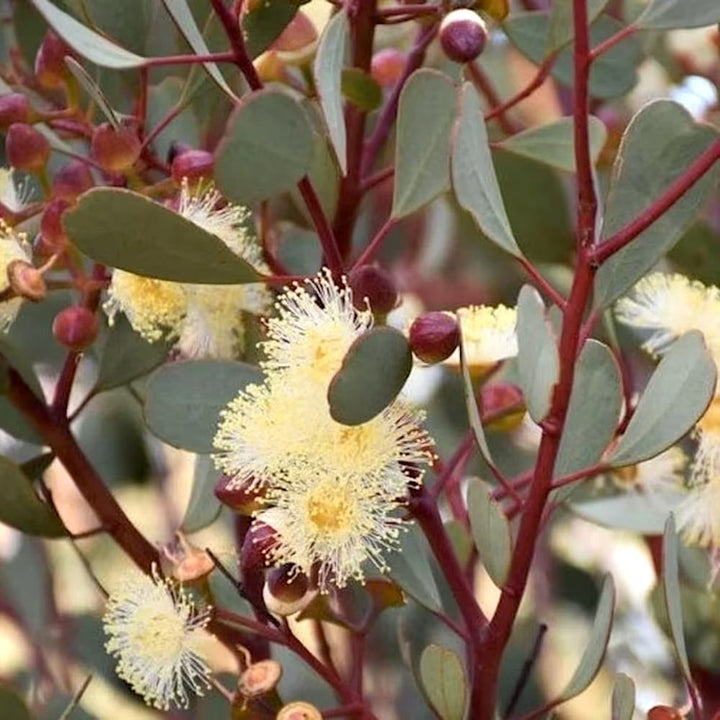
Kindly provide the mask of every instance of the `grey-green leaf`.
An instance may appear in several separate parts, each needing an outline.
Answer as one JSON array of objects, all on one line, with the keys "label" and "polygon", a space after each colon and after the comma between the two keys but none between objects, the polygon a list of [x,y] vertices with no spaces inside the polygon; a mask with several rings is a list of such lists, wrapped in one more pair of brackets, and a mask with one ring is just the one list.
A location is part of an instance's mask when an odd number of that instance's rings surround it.
[{"label": "grey-green leaf", "polygon": [[628,676],[622,673],[617,673],[612,695],[612,720],[632,720],[635,708],[635,686],[633,680]]},{"label": "grey-green leaf", "polygon": [[[186,0],[163,0],[163,4],[179,30],[196,55],[208,55],[210,51],[196,23]],[[218,86],[234,100],[238,100],[237,95],[233,92],[220,72],[216,64],[211,62],[207,62],[202,64],[207,73]]]},{"label": "grey-green leaf", "polygon": [[243,14],[242,19],[242,24],[245,41],[246,49],[251,59],[255,58],[267,49],[293,19],[298,9],[298,4],[290,0],[275,0],[271,2],[262,2]]},{"label": "grey-green leaf", "polygon": [[[548,52],[555,51],[569,43],[573,38],[574,34],[573,17],[573,0],[553,0],[550,14],[547,44]],[[587,7],[588,20],[591,24],[608,4],[609,0],[588,0]]]},{"label": "grey-green leaf", "polygon": [[211,524],[219,516],[221,505],[214,492],[220,473],[215,469],[211,458],[206,455],[198,455],[196,458],[191,493],[181,526],[182,530],[189,533],[197,532]]},{"label": "grey-green leaf", "polygon": [[5,388],[0,387],[0,427],[14,437],[36,444],[43,445],[43,438],[32,425],[26,416],[18,410],[4,393],[9,383],[8,365],[15,369],[37,397],[42,399],[44,395],[37,376],[33,368],[31,360],[21,348],[11,343],[7,336],[0,332],[0,374],[4,374],[4,382]]},{"label": "grey-green leaf", "polygon": [[347,425],[358,425],[369,421],[389,405],[396,397],[402,388],[412,368],[412,358],[410,348],[403,334],[391,327],[376,327],[357,338],[348,350],[341,367],[331,381],[328,390],[328,400],[332,417],[338,422]]},{"label": "grey-green leaf", "polygon": [[[683,107],[669,100],[658,100],[643,107],[632,119],[626,130],[616,159],[604,216],[602,238],[607,239],[637,217],[673,183],[684,171],[720,134],[709,125],[698,125]],[[712,189],[714,172],[710,171],[654,223],[599,268],[595,284],[595,302],[598,307],[605,307],[619,297],[654,266],[662,256],[672,248],[695,217]]]},{"label": "grey-green leaf", "polygon": [[216,152],[215,178],[219,189],[232,201],[243,204],[252,205],[290,190],[308,173],[313,158],[314,144],[314,134],[304,110],[294,99],[279,91],[264,90],[251,93],[238,107],[229,121],[225,135]]},{"label": "grey-green leaf", "polygon": [[83,57],[102,67],[112,68],[117,70],[135,68],[143,65],[147,62],[147,58],[140,56],[125,49],[88,28],[73,17],[61,10],[48,0],[30,0],[48,23],[66,43]]},{"label": "grey-green leaf", "polygon": [[167,343],[160,341],[150,343],[134,331],[124,315],[118,314],[108,332],[106,341],[100,357],[98,373],[95,385],[95,391],[103,391],[122,386],[148,373],[162,363],[170,349]]},{"label": "grey-green leaf", "polygon": [[611,465],[617,467],[636,463],[653,457],[672,445],[685,435],[704,413],[714,393],[717,370],[700,332],[693,331],[686,334],[674,343],[661,361],[651,377],[628,426],[626,431],[609,460]]},{"label": "grey-green leaf", "polygon": [[347,174],[347,141],[341,88],[342,82],[342,72],[345,60],[349,35],[349,24],[344,10],[340,10],[326,26],[320,39],[313,66],[316,88],[334,152],[343,175]]},{"label": "grey-green leaf", "polygon": [[[556,168],[570,172],[575,172],[576,166],[575,161],[573,123],[572,118],[563,118],[555,122],[537,126],[511,136],[499,143],[500,147],[513,153],[534,159]],[[596,162],[608,136],[605,126],[597,117],[589,116],[589,129],[590,151],[592,162]]]},{"label": "grey-green leaf", "polygon": [[222,284],[239,284],[259,281],[260,275],[252,266],[229,249],[221,240],[179,214],[139,194],[124,189],[96,188],[84,194],[74,209],[64,215],[65,228],[73,242],[89,257],[104,264],[143,276],[179,282]]},{"label": "grey-green leaf", "polygon": [[450,188],[449,167],[450,139],[455,112],[456,94],[454,86],[448,77],[434,70],[422,69],[413,73],[403,88],[400,98],[398,109],[394,188],[392,216],[398,218],[408,215],[427,204]]},{"label": "grey-green leaf", "polygon": [[652,0],[646,7],[644,11],[637,19],[634,24],[641,28],[658,30],[665,29],[690,28],[707,26],[720,23],[720,4],[715,0]]},{"label": "grey-green leaf", "polygon": [[559,361],[557,345],[553,330],[546,317],[544,304],[538,292],[528,284],[521,289],[518,299],[518,318],[517,322],[518,354],[517,360],[520,384],[529,414],[535,422],[540,422],[549,411],[553,388],[557,381],[559,373]]},{"label": "grey-green leaf", "polygon": [[566,701],[576,696],[588,687],[600,669],[610,635],[612,625],[615,600],[614,584],[611,575],[606,575],[603,585],[589,641],[578,666],[570,681],[561,695],[561,701]]},{"label": "grey-green leaf", "polygon": [[622,405],[622,395],[620,371],[612,351],[604,344],[592,339],[586,342],[577,361],[571,396],[554,471],[555,478],[572,474],[595,464],[600,458],[614,436]]},{"label": "grey-green leaf", "polygon": [[441,646],[433,644],[424,649],[420,658],[419,669],[424,691],[436,715],[443,720],[463,720],[467,703],[467,692],[464,668],[461,661],[455,653]]},{"label": "grey-green leaf", "polygon": [[664,596],[670,625],[673,644],[685,679],[691,681],[691,676],[684,635],[678,557],[678,539],[676,531],[674,516],[671,514],[667,519],[663,533],[662,556],[663,582]]},{"label": "grey-green leaf", "polygon": [[478,479],[472,479],[468,488],[467,505],[473,539],[481,560],[490,577],[498,588],[502,588],[507,578],[512,552],[512,542],[509,522],[498,503],[491,496],[489,486]]},{"label": "grey-green leaf", "polygon": [[116,129],[119,129],[120,124],[115,112],[99,86],[80,63],[70,56],[66,56],[64,59],[65,64],[76,79],[84,88],[90,97],[95,103],[111,125]]},{"label": "grey-green leaf", "polygon": [[453,189],[459,204],[470,213],[476,223],[486,236],[500,247],[516,257],[522,256],[512,231],[503,202],[491,158],[481,103],[477,93],[471,84],[466,83],[462,89],[460,115],[456,129],[451,151],[451,170]]},{"label": "grey-green leaf", "polygon": [[147,424],[158,437],[172,445],[198,453],[207,454],[213,451],[213,440],[217,427],[221,410],[248,384],[262,382],[262,374],[256,367],[240,362],[204,360],[200,361],[181,361],[168,364],[155,371],[148,379],[144,412]]},{"label": "grey-green leaf", "polygon": [[482,456],[488,464],[493,465],[493,461],[490,452],[485,435],[481,417],[478,407],[468,365],[466,361],[463,341],[462,337],[459,345],[464,394],[468,419],[475,441]]},{"label": "grey-green leaf", "polygon": [[20,468],[5,457],[0,456],[0,487],[2,487],[2,501],[0,505],[0,521],[31,535],[52,538],[62,537],[66,535],[66,530],[54,510],[37,495],[33,488],[32,480],[25,475]]}]

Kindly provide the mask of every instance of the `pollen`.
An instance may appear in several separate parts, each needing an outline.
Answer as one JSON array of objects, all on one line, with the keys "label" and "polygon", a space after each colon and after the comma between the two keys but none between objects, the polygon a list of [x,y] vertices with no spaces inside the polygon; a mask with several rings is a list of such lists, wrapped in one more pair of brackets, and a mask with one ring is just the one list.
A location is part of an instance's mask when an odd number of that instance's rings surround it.
[{"label": "pollen", "polygon": [[117,659],[116,671],[150,706],[165,710],[173,706],[187,708],[189,701],[188,691],[201,696],[208,687],[209,668],[198,651],[198,643],[209,620],[208,611],[198,611],[193,600],[182,587],[158,575],[154,567],[152,577],[135,570],[131,572],[117,591],[110,596],[103,621],[105,634],[108,638],[106,649],[109,654]]}]

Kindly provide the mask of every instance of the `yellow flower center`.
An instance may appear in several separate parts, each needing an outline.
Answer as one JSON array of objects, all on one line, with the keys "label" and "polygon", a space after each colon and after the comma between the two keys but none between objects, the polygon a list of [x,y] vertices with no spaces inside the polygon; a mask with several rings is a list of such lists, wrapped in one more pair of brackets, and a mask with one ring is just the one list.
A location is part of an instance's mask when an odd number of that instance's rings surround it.
[{"label": "yellow flower center", "polygon": [[325,482],[321,483],[310,492],[307,499],[307,514],[310,521],[319,533],[326,535],[335,535],[351,530],[354,526],[358,516],[356,503],[347,490],[333,482]]},{"label": "yellow flower center", "polygon": [[139,607],[128,629],[128,642],[130,646],[136,648],[136,653],[158,664],[170,661],[182,652],[185,633],[185,624],[183,618],[175,612],[166,611],[151,604],[149,607]]}]

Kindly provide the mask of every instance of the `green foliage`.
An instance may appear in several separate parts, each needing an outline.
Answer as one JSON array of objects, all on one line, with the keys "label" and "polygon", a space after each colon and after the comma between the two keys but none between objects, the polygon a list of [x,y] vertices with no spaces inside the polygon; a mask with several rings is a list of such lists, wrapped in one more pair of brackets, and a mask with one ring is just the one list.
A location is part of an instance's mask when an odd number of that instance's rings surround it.
[{"label": "green foliage", "polygon": [[75,244],[86,254],[97,261],[138,275],[177,282],[238,284],[258,281],[260,277],[253,267],[233,252],[219,239],[177,213],[139,194],[125,190],[98,188],[86,193],[75,208],[64,216],[65,228]]},{"label": "green foliage", "polygon": [[0,707],[2,707],[4,720],[32,720],[32,716],[30,712],[21,697],[15,691],[10,688],[0,687]]},{"label": "green foliage", "polygon": [[432,70],[419,70],[411,76],[401,93],[398,111],[394,193],[393,198],[392,217],[399,218],[408,215],[422,207],[450,188],[448,164],[450,141],[450,133],[455,111],[455,89],[448,77]]},{"label": "green foliage", "polygon": [[203,360],[199,361],[182,361],[165,365],[154,372],[147,381],[144,411],[145,418],[149,428],[160,438],[172,445],[199,453],[209,453],[213,451],[213,441],[220,412],[248,384],[262,382],[262,374],[256,367],[240,362]]},{"label": "green foliage", "polygon": [[343,96],[349,100],[357,107],[365,111],[372,111],[381,106],[383,99],[382,89],[372,77],[372,76],[356,68],[348,68],[342,69],[341,88]]},{"label": "green foliage", "polygon": [[288,0],[274,0],[259,3],[243,15],[242,22],[243,33],[246,40],[246,48],[250,57],[254,59],[267,49],[293,19],[297,11],[299,3]]},{"label": "green foliage", "polygon": [[720,23],[720,9],[714,0],[653,0],[647,4],[644,11],[634,23],[640,28],[657,30],[666,29],[701,27]]},{"label": "green foliage", "polygon": [[424,690],[436,715],[442,720],[463,720],[467,706],[465,674],[461,661],[455,653],[438,645],[430,645],[424,649],[420,659],[419,670]]},{"label": "green foliage", "polygon": [[346,425],[357,425],[367,422],[377,415],[394,400],[402,388],[412,368],[412,357],[408,343],[402,333],[390,327],[376,327],[356,339],[348,351],[340,368],[332,380],[328,389],[328,400],[332,417],[337,421]]},{"label": "green foliage", "polygon": [[314,136],[306,114],[300,104],[285,94],[276,91],[264,90],[247,95],[228,123],[226,134],[216,153],[215,179],[219,188],[227,198],[234,202],[251,206],[292,189],[295,185],[309,170],[314,150]]},{"label": "green foliage", "polygon": [[214,494],[214,490],[220,476],[219,472],[215,469],[211,457],[199,454],[196,459],[191,493],[181,525],[182,531],[190,533],[197,532],[214,522],[220,513],[221,505]]},{"label": "green foliage", "polygon": [[635,685],[631,678],[623,673],[617,673],[612,696],[612,716],[611,720],[632,720],[635,709]]}]

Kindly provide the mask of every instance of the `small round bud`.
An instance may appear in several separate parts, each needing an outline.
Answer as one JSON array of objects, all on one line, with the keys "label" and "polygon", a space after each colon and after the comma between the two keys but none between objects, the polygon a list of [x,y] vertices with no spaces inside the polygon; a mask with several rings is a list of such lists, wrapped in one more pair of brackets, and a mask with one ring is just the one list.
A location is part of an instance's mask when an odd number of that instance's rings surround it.
[{"label": "small round bud", "polygon": [[487,428],[499,432],[506,432],[516,429],[522,422],[525,412],[524,398],[521,390],[516,384],[505,382],[500,382],[482,386],[481,394],[481,405],[483,412],[483,417],[494,416],[498,418],[490,421]]},{"label": "small round bud", "polygon": [[397,291],[392,276],[382,268],[372,265],[364,265],[351,271],[348,280],[348,284],[352,291],[354,304],[357,309],[365,309],[365,298],[369,302],[371,310],[375,313],[385,315],[395,308],[397,301]]},{"label": "small round bud", "polygon": [[466,8],[451,11],[441,22],[439,33],[440,43],[444,53],[452,61],[463,64],[473,61],[482,53],[487,37],[487,30],[485,24],[478,14]]},{"label": "small round bud", "polygon": [[62,222],[62,217],[70,205],[65,199],[56,198],[49,202],[43,213],[40,228],[43,244],[43,249],[45,254],[51,254],[62,251],[67,245],[68,241]]},{"label": "small round bud", "polygon": [[25,95],[18,93],[6,93],[0,97],[0,129],[6,129],[14,123],[28,123],[31,119],[32,112],[30,104]]},{"label": "small round bud", "polygon": [[655,706],[648,711],[647,720],[683,720],[683,715],[675,708],[667,706]]},{"label": "small round bud", "polygon": [[35,127],[22,123],[14,123],[8,129],[6,137],[6,156],[10,165],[17,169],[30,172],[36,172],[44,167],[50,155],[50,146],[48,140]]},{"label": "small round bud", "polygon": [[54,337],[60,344],[73,351],[82,351],[91,345],[97,337],[98,331],[98,324],[95,314],[83,307],[73,306],[64,309],[57,314],[53,322],[52,329]]},{"label": "small round bud", "polygon": [[95,183],[92,175],[86,163],[79,160],[71,160],[62,167],[55,175],[52,182],[53,194],[54,197],[73,202],[82,194],[93,187]]},{"label": "small round bud", "polygon": [[322,716],[319,710],[308,702],[296,701],[283,706],[276,716],[276,720],[322,720]]},{"label": "small round bud", "polygon": [[448,313],[435,311],[423,314],[416,319],[410,327],[409,340],[412,351],[421,361],[431,364],[440,362],[448,358],[458,346],[460,339],[460,330],[454,315]]},{"label": "small round bud", "polygon": [[251,698],[261,696],[270,692],[276,688],[282,676],[282,666],[277,662],[273,660],[263,660],[259,662],[251,664],[241,675],[238,681],[238,691],[244,698]]},{"label": "small round bud", "polygon": [[212,178],[214,163],[214,156],[207,151],[194,149],[184,152],[176,154],[171,164],[171,174],[176,183],[181,184],[185,177],[191,183],[208,178]]},{"label": "small round bud", "polygon": [[314,23],[300,9],[271,46],[271,50],[276,52],[281,62],[291,65],[301,65],[310,59],[315,50],[315,46],[318,36]]},{"label": "small round bud", "polygon": [[267,564],[267,557],[270,552],[277,544],[277,532],[273,527],[266,523],[256,519],[252,524],[244,539],[240,555],[240,564],[244,571],[256,569],[263,567]]},{"label": "small round bud", "polygon": [[276,599],[286,603],[293,603],[305,597],[309,587],[309,582],[307,576],[300,571],[297,566],[291,563],[286,563],[269,570],[266,576],[266,584],[268,592]]},{"label": "small round bud", "polygon": [[215,489],[215,495],[219,501],[236,512],[246,515],[250,515],[261,507],[261,503],[264,493],[261,484],[249,480],[239,486],[230,478],[224,475],[220,477]]},{"label": "small round bud", "polygon": [[392,87],[396,84],[404,69],[407,59],[407,55],[399,50],[392,48],[387,48],[379,51],[373,55],[371,62],[371,77],[383,88],[387,88]]},{"label": "small round bud", "polygon": [[56,88],[65,85],[70,73],[64,61],[66,56],[72,56],[72,51],[60,37],[52,31],[48,31],[45,35],[35,57],[34,70],[35,77],[40,85],[45,88]]},{"label": "small round bud", "polygon": [[135,131],[129,128],[122,127],[116,130],[108,123],[104,123],[95,128],[91,140],[90,155],[93,160],[105,170],[111,172],[121,172],[130,169],[141,155],[141,143]]},{"label": "small round bud", "polygon": [[17,295],[31,301],[36,302],[43,300],[47,294],[47,287],[41,272],[35,267],[23,260],[13,260],[7,267],[7,272],[8,284]]}]

